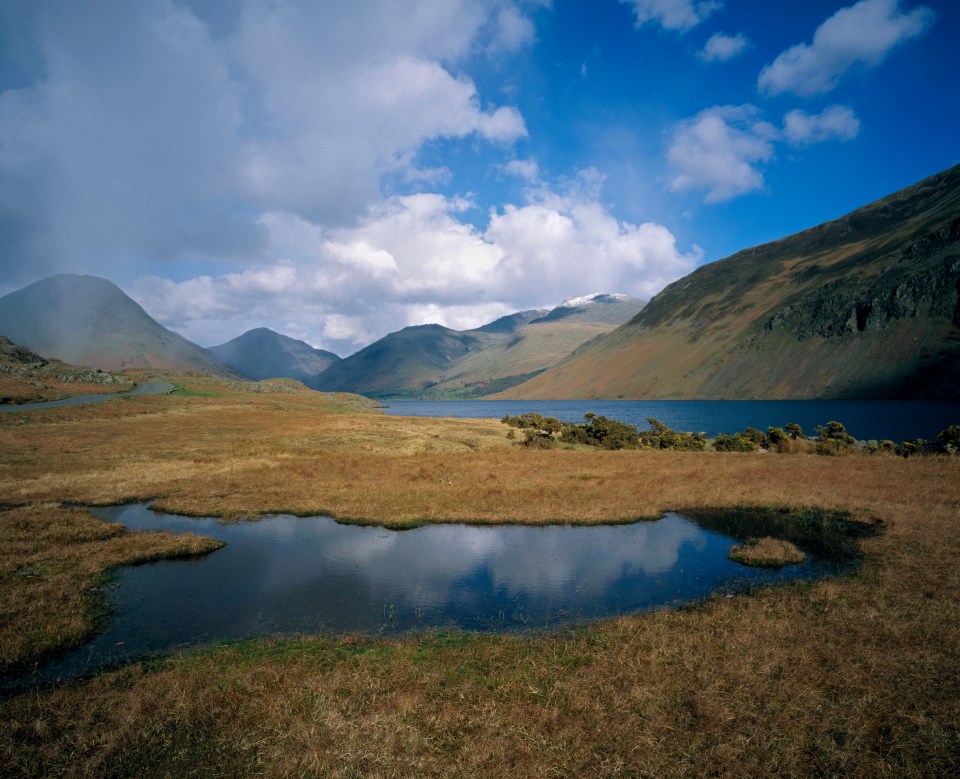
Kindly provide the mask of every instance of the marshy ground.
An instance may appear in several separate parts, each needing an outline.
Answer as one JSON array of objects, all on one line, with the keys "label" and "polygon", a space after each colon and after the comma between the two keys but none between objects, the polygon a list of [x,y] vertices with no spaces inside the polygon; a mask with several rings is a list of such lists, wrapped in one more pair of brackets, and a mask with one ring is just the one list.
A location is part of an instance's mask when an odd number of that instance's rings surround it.
[{"label": "marshy ground", "polygon": [[0,417],[0,502],[12,507],[0,513],[0,637],[7,669],[53,646],[74,642],[92,626],[91,592],[102,569],[119,562],[203,551],[201,541],[125,533],[61,503],[101,504],[150,499],[168,511],[239,518],[270,512],[334,515],[342,520],[400,525],[432,521],[515,522],[595,522],[653,517],[668,509],[739,506],[835,509],[884,522],[884,533],[860,542],[865,559],[856,575],[707,601],[693,608],[623,617],[560,634],[511,636],[436,633],[398,641],[360,638],[251,641],[131,666],[53,689],[38,689],[0,699],[0,775],[152,775],[501,776],[824,775],[949,775],[960,771],[960,460],[956,457],[846,456],[520,449],[498,421],[413,419],[359,412],[348,398],[305,393],[251,393],[190,380],[173,396],[129,398],[85,408],[34,411]]}]

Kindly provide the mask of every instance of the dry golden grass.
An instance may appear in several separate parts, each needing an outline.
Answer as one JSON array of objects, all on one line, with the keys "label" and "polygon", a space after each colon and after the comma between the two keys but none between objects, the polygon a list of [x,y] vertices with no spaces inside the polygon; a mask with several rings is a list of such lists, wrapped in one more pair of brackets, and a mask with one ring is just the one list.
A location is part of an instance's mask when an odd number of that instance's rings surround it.
[{"label": "dry golden grass", "polygon": [[103,573],[113,566],[145,562],[162,558],[192,556],[206,553],[222,547],[222,542],[187,534],[128,532],[121,526],[95,518],[89,511],[50,505],[11,509],[0,513],[0,585],[3,597],[0,603],[0,673],[50,651],[78,644],[93,631],[96,614],[96,590],[103,581]]},{"label": "dry golden grass", "polygon": [[885,533],[862,542],[866,560],[857,575],[710,601],[695,608],[626,617],[550,636],[429,635],[404,641],[358,639],[249,642],[123,669],[62,688],[24,693],[0,702],[0,774],[32,776],[231,775],[414,776],[946,776],[960,772],[960,459],[650,452],[530,451],[509,447],[500,424],[324,414],[311,398],[239,397],[151,398],[47,415],[26,424],[0,421],[0,500],[21,505],[64,500],[103,502],[159,496],[166,507],[202,513],[253,514],[264,511],[330,512],[342,518],[370,521],[466,520],[486,522],[602,521],[656,515],[665,508],[747,506],[841,509],[884,520]]},{"label": "dry golden grass", "polygon": [[0,374],[0,397],[11,403],[25,403],[56,400],[70,396],[114,393],[131,390],[130,385],[115,384],[107,385],[91,382],[74,381],[66,382],[51,376],[33,377],[20,377],[8,374]]},{"label": "dry golden grass", "polygon": [[732,560],[743,564],[760,567],[773,567],[778,568],[788,564],[795,564],[802,563],[806,558],[805,553],[789,541],[768,536],[762,538],[749,541],[745,544],[732,547],[729,555]]}]

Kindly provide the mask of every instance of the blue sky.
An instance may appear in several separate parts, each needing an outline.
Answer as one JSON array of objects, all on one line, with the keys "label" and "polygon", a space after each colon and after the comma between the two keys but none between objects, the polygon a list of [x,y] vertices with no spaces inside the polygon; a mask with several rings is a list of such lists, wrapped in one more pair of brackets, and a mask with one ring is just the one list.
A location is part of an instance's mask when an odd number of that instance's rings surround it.
[{"label": "blue sky", "polygon": [[600,290],[648,297],[704,262],[816,225],[958,163],[957,81],[960,10],[952,0],[774,3],[749,0],[353,0],[340,2],[297,0],[156,0],[147,4],[115,0],[0,0],[0,294],[55,272],[93,273],[115,281],[165,325],[206,346],[262,325],[345,355],[403,326],[435,321],[462,330],[503,315]]}]

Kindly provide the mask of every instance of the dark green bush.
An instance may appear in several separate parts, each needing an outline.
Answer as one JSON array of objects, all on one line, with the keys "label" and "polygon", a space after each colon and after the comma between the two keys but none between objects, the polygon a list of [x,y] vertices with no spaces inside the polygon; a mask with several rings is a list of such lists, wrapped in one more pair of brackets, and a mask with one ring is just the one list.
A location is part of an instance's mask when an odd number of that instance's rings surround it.
[{"label": "dark green bush", "polygon": [[844,425],[837,421],[830,421],[824,426],[816,426],[815,430],[821,442],[830,442],[840,446],[849,447],[855,443],[854,437],[848,434]]},{"label": "dark green bush", "polygon": [[756,443],[750,439],[746,438],[739,434],[735,435],[723,434],[717,436],[714,440],[713,446],[716,451],[741,452],[745,452],[756,451],[757,447]]},{"label": "dark green bush", "polygon": [[753,442],[757,448],[769,448],[771,442],[768,434],[753,427],[749,427],[739,434],[740,436]]},{"label": "dark green bush", "polygon": [[650,428],[639,433],[640,446],[661,449],[693,451],[699,451],[705,448],[706,442],[702,435],[684,432],[676,432],[655,418],[647,418]]},{"label": "dark green bush", "polygon": [[524,440],[519,444],[525,447],[539,449],[549,449],[554,448],[557,444],[556,440],[551,434],[541,430],[527,429],[524,434]]},{"label": "dark green bush", "polygon": [[937,439],[948,451],[957,452],[960,448],[960,425],[952,425],[947,428],[938,434]]}]

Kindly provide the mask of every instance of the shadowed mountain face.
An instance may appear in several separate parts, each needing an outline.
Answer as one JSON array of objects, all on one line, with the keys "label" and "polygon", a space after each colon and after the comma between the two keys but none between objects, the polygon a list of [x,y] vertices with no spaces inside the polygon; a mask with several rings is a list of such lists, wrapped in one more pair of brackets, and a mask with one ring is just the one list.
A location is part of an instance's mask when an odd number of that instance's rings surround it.
[{"label": "shadowed mountain face", "polygon": [[702,267],[664,289],[629,323],[589,344],[538,376],[501,394],[506,398],[893,398],[960,399],[960,165],[833,221]]},{"label": "shadowed mountain face", "polygon": [[322,372],[341,360],[339,356],[330,352],[313,348],[307,343],[277,333],[267,328],[258,328],[249,331],[221,345],[210,347],[209,351],[222,363],[246,378],[257,381],[273,378],[290,378],[303,381]]},{"label": "shadowed mountain face", "polygon": [[92,276],[61,274],[39,281],[0,299],[0,333],[35,352],[70,363],[108,370],[120,370],[128,368],[161,368],[233,375],[231,371],[217,361],[208,351],[165,328],[154,320],[136,303],[108,280]]},{"label": "shadowed mountain face", "polygon": [[455,331],[435,324],[411,327],[386,336],[306,382],[309,386],[326,391],[350,391],[377,397],[468,398],[486,395],[520,383],[568,355],[580,345],[624,322],[643,307],[643,301],[621,295],[602,293],[565,302],[551,311],[535,310],[520,312],[470,331]]}]

